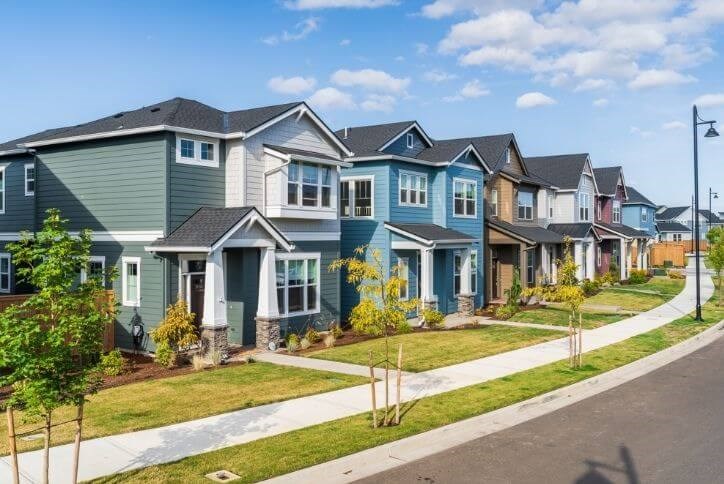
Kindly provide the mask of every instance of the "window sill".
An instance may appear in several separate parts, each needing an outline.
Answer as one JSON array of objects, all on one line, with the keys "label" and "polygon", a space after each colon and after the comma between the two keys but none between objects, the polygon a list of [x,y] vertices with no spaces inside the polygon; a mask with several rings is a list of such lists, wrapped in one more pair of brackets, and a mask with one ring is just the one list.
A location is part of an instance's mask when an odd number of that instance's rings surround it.
[{"label": "window sill", "polygon": [[182,164],[186,165],[203,167],[218,168],[220,163],[217,161],[203,160],[192,158],[187,158],[179,157],[176,161],[177,164]]},{"label": "window sill", "polygon": [[295,218],[308,219],[329,220],[333,220],[337,218],[337,210],[333,208],[305,207],[281,206],[267,206],[265,216],[272,218]]},{"label": "window sill", "polygon": [[418,204],[410,203],[400,202],[399,201],[398,206],[402,207],[413,208],[428,208],[427,202],[426,204]]},{"label": "window sill", "polygon": [[464,215],[454,214],[453,212],[453,218],[473,219],[477,219],[477,215]]},{"label": "window sill", "polygon": [[136,307],[136,308],[140,307],[140,302],[138,302],[124,301],[122,304],[123,307]]},{"label": "window sill", "polygon": [[279,317],[282,318],[291,318],[295,317],[312,315],[317,314],[321,314],[321,310],[313,310],[311,311],[305,311],[290,313],[282,314],[280,313]]}]

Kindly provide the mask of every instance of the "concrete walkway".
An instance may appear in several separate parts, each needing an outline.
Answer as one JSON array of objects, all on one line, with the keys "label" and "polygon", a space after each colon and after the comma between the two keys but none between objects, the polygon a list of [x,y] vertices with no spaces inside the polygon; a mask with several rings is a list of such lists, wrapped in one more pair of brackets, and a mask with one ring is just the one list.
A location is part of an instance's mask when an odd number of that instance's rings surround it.
[{"label": "concrete walkway", "polygon": [[[266,352],[253,356],[256,360],[279,365],[339,373],[365,377],[369,377],[369,367],[362,365],[305,357]],[[380,368],[375,368],[375,378],[380,379],[384,379],[384,369]],[[391,377],[396,374],[396,371],[391,371]],[[402,372],[403,376],[410,373]]]},{"label": "concrete walkway", "polygon": [[[152,465],[164,463],[230,446],[236,445],[369,411],[369,386],[363,385],[355,387],[242,410],[168,426],[89,440],[82,443],[79,479],[86,480]],[[472,361],[407,376],[403,381],[401,401],[408,401],[438,394],[502,377],[567,358],[568,350],[566,338],[551,341]],[[583,345],[585,352],[597,349],[655,329],[691,312],[695,306],[695,280],[692,260],[690,260],[685,288],[680,294],[667,303],[648,312],[589,331],[584,336]],[[72,445],[68,444],[51,448],[51,483],[70,483],[70,472],[72,465]],[[40,483],[42,451],[32,451],[19,455],[23,482]],[[702,280],[702,301],[708,300],[714,291],[713,282],[706,271]],[[11,482],[10,464],[7,458],[2,458],[0,466],[0,482]],[[378,392],[382,391],[383,384],[378,382]]]},{"label": "concrete walkway", "polygon": [[[540,329],[556,331],[561,331],[568,332],[568,326],[563,326],[551,325],[536,323],[529,323],[513,321],[506,321],[491,319],[487,319],[483,318],[480,322],[481,325],[500,325],[514,327],[523,327]],[[584,334],[588,330],[584,329]]]}]

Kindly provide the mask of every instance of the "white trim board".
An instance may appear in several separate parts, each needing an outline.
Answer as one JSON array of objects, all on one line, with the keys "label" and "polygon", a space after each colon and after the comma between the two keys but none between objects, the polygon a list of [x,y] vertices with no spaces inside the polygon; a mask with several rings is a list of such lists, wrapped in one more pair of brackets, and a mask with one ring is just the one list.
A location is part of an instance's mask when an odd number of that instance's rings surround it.
[{"label": "white trim board", "polygon": [[[112,231],[108,232],[104,231],[92,232],[92,240],[95,242],[150,242],[164,236],[163,231],[159,230],[150,230],[148,231]],[[20,232],[0,232],[0,240],[7,241],[20,241]],[[78,237],[79,231],[69,231],[70,236]]]}]

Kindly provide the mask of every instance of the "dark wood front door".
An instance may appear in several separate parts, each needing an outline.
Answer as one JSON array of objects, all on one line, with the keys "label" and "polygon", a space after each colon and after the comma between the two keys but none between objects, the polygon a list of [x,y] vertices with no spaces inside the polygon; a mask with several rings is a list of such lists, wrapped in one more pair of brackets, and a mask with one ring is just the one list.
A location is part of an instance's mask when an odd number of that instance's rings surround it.
[{"label": "dark wood front door", "polygon": [[491,279],[491,294],[492,299],[497,299],[499,296],[499,260],[495,254],[491,261],[491,272],[492,270]]},{"label": "dark wood front door", "polygon": [[202,320],[204,307],[204,299],[205,275],[201,274],[194,274],[190,276],[190,311],[195,314],[195,325],[200,326]]}]

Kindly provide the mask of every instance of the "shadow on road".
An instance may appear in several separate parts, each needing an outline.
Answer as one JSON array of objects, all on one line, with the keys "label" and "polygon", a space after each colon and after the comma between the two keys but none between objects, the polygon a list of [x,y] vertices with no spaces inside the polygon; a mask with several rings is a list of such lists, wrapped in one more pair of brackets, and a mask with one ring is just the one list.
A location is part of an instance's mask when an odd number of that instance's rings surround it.
[{"label": "shadow on road", "polygon": [[627,480],[625,481],[629,484],[640,484],[639,478],[636,470],[634,461],[627,446],[620,446],[619,450],[620,458],[620,463],[616,464],[611,464],[590,460],[583,461],[589,468],[584,474],[574,481],[577,484],[612,484],[617,481],[607,478],[603,471],[610,473],[623,474]]}]

